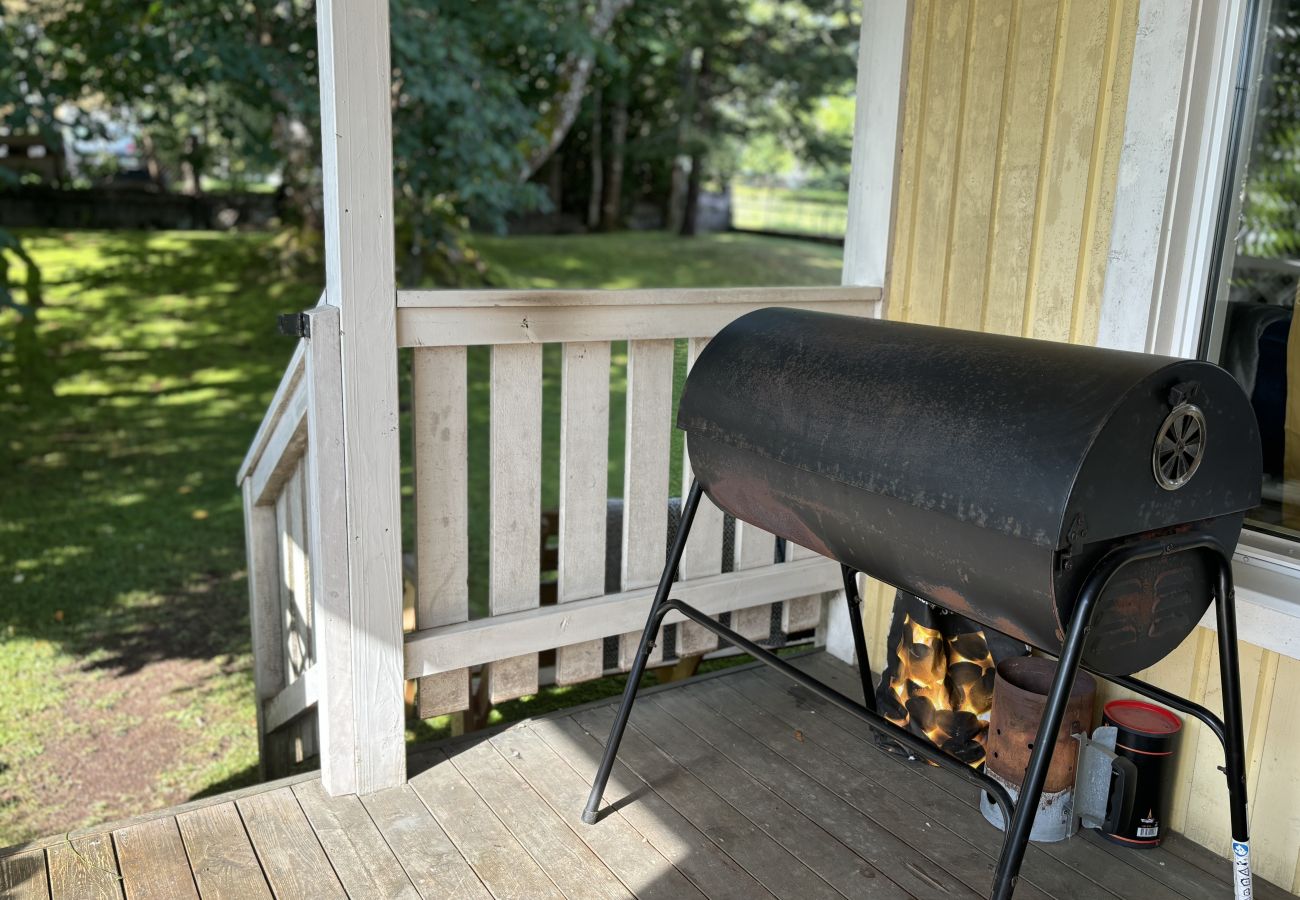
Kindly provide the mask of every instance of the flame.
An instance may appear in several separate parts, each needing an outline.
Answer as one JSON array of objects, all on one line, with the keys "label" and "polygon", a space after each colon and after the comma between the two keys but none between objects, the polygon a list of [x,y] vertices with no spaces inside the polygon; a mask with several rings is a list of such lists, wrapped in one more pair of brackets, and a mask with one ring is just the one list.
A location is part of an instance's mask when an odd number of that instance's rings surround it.
[{"label": "flame", "polygon": [[[897,666],[889,684],[902,716],[886,715],[894,724],[924,734],[934,745],[955,754],[976,769],[984,763],[983,747],[989,719],[992,672],[995,665],[981,631],[948,639],[938,630],[915,621],[909,615],[903,621],[903,636],[895,650]],[[968,654],[983,651],[978,658]]]}]

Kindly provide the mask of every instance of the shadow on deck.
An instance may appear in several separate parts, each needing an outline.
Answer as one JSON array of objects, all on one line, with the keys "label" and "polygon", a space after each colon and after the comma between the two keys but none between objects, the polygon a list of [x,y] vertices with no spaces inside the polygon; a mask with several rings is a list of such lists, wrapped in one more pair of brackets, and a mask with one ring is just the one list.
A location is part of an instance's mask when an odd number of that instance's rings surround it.
[{"label": "shadow on deck", "polygon": [[[314,774],[262,785],[134,819],[0,851],[0,897],[252,898],[672,898],[974,898],[986,895],[1002,834],[983,821],[974,789],[952,774],[878,752],[865,726],[765,668],[748,666],[646,691],[635,710],[606,799],[614,806],[595,827],[578,820],[617,701],[601,702],[413,752],[410,785],[365,797],[327,798]],[[1030,846],[1016,898],[1088,900],[1219,900],[1232,895],[1227,862],[1175,835],[1159,850],[1128,850],[1086,833],[1059,844]],[[850,696],[860,695],[854,670],[819,652],[794,661]],[[1257,879],[1255,896],[1268,900],[1293,896]]]}]

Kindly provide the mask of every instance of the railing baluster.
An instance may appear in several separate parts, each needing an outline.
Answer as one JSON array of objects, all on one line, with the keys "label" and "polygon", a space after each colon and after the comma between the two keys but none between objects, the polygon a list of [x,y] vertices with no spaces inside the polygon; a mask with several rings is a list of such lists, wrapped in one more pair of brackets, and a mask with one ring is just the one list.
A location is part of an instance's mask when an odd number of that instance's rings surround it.
[{"label": "railing baluster", "polygon": [[[627,390],[622,571],[622,586],[624,590],[651,585],[658,581],[667,556],[668,477],[671,448],[671,417],[674,340],[633,340],[628,342]],[[620,636],[619,668],[630,668],[641,634],[632,632]],[[662,630],[649,660],[651,665],[663,660]]]},{"label": "railing baluster", "polygon": [[[539,606],[542,371],[542,346],[535,343],[493,347],[491,358],[491,385],[489,606],[492,616]],[[490,664],[487,668],[489,701],[496,703],[538,691],[537,653],[528,653]]]},{"label": "railing baluster", "polygon": [[[610,366],[610,344],[603,341],[564,344],[561,390],[561,423],[558,602],[562,603],[604,595],[605,582]],[[603,641],[595,640],[558,648],[555,682],[568,685],[600,677],[603,670]]]},{"label": "railing baluster", "polygon": [[[784,601],[782,610],[781,629],[786,634],[806,630],[815,629],[820,622],[822,606],[822,598],[820,594],[816,594]],[[815,557],[820,554],[791,542],[787,542],[786,561],[792,561]]]},{"label": "railing baluster", "polygon": [[[416,628],[429,628],[468,620],[468,594],[467,353],[464,347],[415,349],[413,361],[413,427],[417,554],[417,583]],[[469,672],[463,669],[419,679],[418,708],[421,719],[469,709]]]},{"label": "railing baluster", "polygon": [[[682,579],[693,579],[718,574],[722,571],[723,513],[706,495],[701,501],[697,510],[690,538],[687,543],[680,566]],[[704,654],[718,648],[717,635],[689,620],[678,625],[677,654],[682,657]],[[692,338],[688,341],[687,354],[688,372],[708,342],[708,338]],[[687,496],[693,476],[689,460],[689,451],[684,449],[682,470],[683,478],[681,497]]]},{"label": "railing baluster", "polygon": [[[735,570],[739,571],[773,565],[775,552],[775,537],[762,529],[737,521],[735,535]],[[732,615],[732,628],[743,636],[755,641],[767,640],[771,633],[771,604],[764,604],[735,611]]]}]

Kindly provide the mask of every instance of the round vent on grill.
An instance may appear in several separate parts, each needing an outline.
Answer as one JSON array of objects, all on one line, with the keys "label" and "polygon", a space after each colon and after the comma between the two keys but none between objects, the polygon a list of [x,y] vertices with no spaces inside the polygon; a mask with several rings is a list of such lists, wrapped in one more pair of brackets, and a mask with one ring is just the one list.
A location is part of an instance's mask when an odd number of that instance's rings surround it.
[{"label": "round vent on grill", "polygon": [[1204,456],[1206,437],[1206,428],[1203,413],[1196,405],[1184,403],[1177,406],[1163,422],[1157,434],[1152,459],[1154,476],[1159,485],[1166,490],[1172,491],[1182,487],[1194,476]]}]

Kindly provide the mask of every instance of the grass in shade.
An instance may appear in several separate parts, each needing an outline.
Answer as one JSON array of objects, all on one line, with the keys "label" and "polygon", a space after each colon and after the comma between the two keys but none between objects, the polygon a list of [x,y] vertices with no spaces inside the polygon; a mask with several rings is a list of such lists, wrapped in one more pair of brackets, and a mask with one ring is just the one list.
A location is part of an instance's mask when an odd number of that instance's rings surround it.
[{"label": "grass in shade", "polygon": [[[16,340],[17,316],[0,312],[0,845],[143,811],[254,782],[257,774],[241,505],[233,477],[294,346],[274,331],[275,314],[311,306],[320,294],[320,279],[282,276],[274,258],[274,235],[146,232],[30,232],[23,239],[43,271],[46,302],[32,343]],[[478,238],[475,242],[499,284],[518,287],[688,287],[838,283],[839,251],[825,246],[734,235],[681,239],[660,234],[632,233],[583,237]],[[471,589],[476,613],[486,609],[488,393],[488,349],[470,351]],[[558,502],[559,347],[544,348],[542,479],[544,507]],[[502,722],[617,692],[623,680],[614,677],[511,702],[492,714]],[[612,497],[622,494],[626,346],[613,347],[609,488]],[[412,725],[413,739],[446,734],[446,720]],[[408,360],[403,359],[403,405],[409,410]],[[404,445],[404,490],[410,492],[409,442]],[[409,497],[404,507],[408,548],[413,534]],[[680,486],[680,444],[673,482]]]}]

